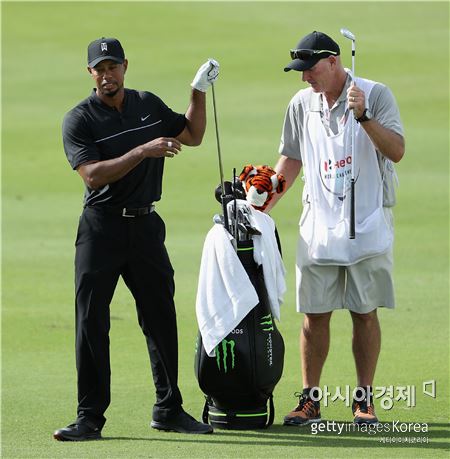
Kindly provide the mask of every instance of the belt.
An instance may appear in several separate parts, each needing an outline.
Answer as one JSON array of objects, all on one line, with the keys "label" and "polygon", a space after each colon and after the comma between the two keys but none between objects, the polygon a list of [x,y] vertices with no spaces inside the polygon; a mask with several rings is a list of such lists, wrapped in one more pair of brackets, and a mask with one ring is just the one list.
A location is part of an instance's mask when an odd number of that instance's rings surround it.
[{"label": "belt", "polygon": [[106,212],[122,216],[123,217],[133,218],[150,214],[156,209],[154,204],[145,207],[135,208],[129,208],[125,207],[123,208],[119,208],[103,206],[99,207],[95,206],[87,206],[90,208],[98,208],[106,211]]}]

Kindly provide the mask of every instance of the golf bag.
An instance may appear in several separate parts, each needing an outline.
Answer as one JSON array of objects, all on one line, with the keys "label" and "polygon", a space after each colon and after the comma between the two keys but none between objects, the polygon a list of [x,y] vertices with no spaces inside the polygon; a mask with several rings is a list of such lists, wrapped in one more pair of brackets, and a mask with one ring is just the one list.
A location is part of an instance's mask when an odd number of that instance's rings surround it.
[{"label": "golf bag", "polygon": [[198,334],[195,359],[195,372],[200,388],[207,395],[202,419],[205,423],[209,422],[214,428],[231,429],[251,429],[269,427],[273,422],[274,416],[273,391],[282,374],[284,357],[284,342],[272,315],[263,275],[262,267],[255,263],[253,255],[253,240],[245,240],[237,241],[237,254],[257,293],[259,302],[229,335],[216,346],[214,358],[208,356],[202,343],[202,336]]}]

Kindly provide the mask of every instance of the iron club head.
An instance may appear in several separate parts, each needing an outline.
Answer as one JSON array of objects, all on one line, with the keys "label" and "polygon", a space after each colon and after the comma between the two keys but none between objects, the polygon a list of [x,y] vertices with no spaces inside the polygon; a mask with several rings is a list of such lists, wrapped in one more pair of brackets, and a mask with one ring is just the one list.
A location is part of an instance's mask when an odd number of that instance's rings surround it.
[{"label": "iron club head", "polygon": [[344,37],[353,41],[357,40],[356,39],[355,35],[352,32],[345,28],[341,28],[340,31],[341,33]]}]

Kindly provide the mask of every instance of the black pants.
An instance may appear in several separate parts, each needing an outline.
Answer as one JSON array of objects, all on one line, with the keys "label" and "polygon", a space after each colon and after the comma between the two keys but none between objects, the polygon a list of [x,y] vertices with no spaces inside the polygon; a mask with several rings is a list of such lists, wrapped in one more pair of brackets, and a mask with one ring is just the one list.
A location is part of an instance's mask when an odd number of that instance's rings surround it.
[{"label": "black pants", "polygon": [[76,242],[75,271],[76,301],[76,359],[78,375],[78,421],[89,421],[101,428],[105,422],[104,414],[110,402],[110,358],[109,353],[110,305],[118,280],[121,275],[135,300],[139,322],[146,339],[156,391],[156,402],[153,408],[153,419],[162,421],[181,410],[182,398],[177,384],[178,364],[178,352],[176,314],[173,298],[174,290],[173,270],[164,244],[165,236],[165,224],[156,212],[143,216],[129,218],[109,213],[103,209],[85,208],[80,220]]}]

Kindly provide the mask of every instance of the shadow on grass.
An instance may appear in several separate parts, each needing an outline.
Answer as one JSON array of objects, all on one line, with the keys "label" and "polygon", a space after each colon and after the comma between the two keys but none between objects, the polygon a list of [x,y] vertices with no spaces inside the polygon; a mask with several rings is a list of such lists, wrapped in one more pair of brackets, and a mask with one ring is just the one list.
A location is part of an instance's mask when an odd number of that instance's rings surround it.
[{"label": "shadow on grass", "polygon": [[[266,440],[273,444],[281,446],[302,446],[352,448],[377,448],[384,446],[399,448],[420,448],[444,450],[449,450],[450,425],[445,423],[428,423],[428,432],[402,431],[409,423],[398,423],[395,429],[392,423],[382,423],[390,426],[388,431],[381,431],[369,433],[365,431],[357,431],[352,423],[335,421],[335,424],[329,424],[329,429],[312,433],[311,426],[300,427],[275,425],[267,429],[247,431],[231,430],[222,430],[216,429],[214,435],[177,436],[176,441],[184,443],[196,443],[200,441],[204,443],[216,444],[256,446],[262,445]],[[179,434],[164,433],[163,436],[142,438],[134,437],[103,437],[103,440],[160,441],[174,441],[173,435]],[[337,429],[337,424],[343,426],[341,432]],[[327,423],[321,423],[324,427]]]}]

